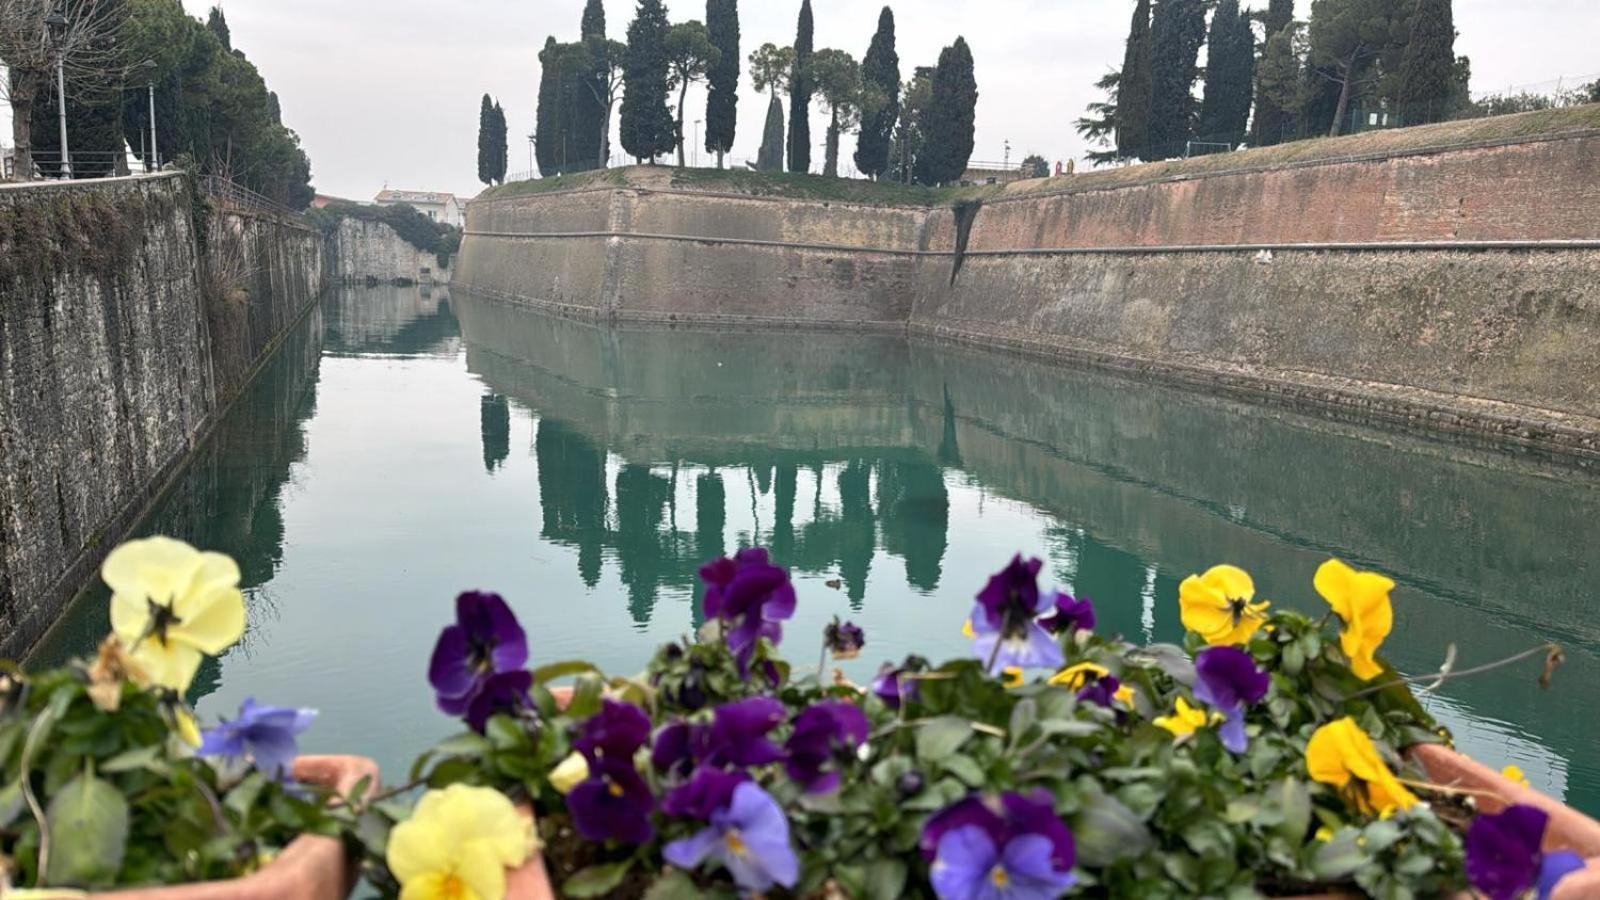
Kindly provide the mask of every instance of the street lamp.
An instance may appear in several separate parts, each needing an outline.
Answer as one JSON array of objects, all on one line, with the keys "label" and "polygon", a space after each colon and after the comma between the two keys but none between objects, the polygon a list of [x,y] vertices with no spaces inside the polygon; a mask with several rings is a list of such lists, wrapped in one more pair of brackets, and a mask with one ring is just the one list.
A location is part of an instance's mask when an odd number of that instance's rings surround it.
[{"label": "street lamp", "polygon": [[72,175],[68,138],[65,95],[64,62],[65,42],[68,24],[62,7],[58,6],[44,21],[52,47],[56,52],[56,59],[61,156],[61,170],[63,177],[70,179]]},{"label": "street lamp", "polygon": [[529,150],[529,179],[531,180],[539,174],[536,170],[535,159],[536,132],[528,134]]},{"label": "street lamp", "polygon": [[701,125],[703,120],[698,119],[694,121],[695,129],[695,135],[693,147],[694,151],[693,162],[694,167],[698,167],[698,158],[700,142],[699,138]]},{"label": "street lamp", "polygon": [[150,129],[150,152],[146,162],[147,172],[159,170],[160,166],[159,151],[157,139],[156,113],[154,91],[154,83],[158,66],[153,59],[147,59],[140,64],[140,68],[144,70],[147,80]]}]

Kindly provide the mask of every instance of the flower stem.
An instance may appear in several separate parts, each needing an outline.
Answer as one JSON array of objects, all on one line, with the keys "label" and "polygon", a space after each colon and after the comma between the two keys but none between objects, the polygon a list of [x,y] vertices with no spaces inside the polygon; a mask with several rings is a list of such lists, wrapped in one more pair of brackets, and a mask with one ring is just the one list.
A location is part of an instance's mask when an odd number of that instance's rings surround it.
[{"label": "flower stem", "polygon": [[1490,798],[1500,800],[1505,799],[1495,792],[1441,785],[1424,781],[1418,781],[1400,778],[1398,781],[1405,786],[1422,790],[1446,794],[1461,795]]},{"label": "flower stem", "polygon": [[1431,682],[1438,683],[1458,678],[1482,674],[1506,667],[1543,653],[1547,655],[1556,654],[1561,651],[1560,645],[1551,643],[1540,645],[1507,658],[1475,667],[1456,671],[1443,671],[1413,676],[1404,676],[1372,686],[1345,697],[1344,702],[1368,696],[1385,690],[1395,685]]}]

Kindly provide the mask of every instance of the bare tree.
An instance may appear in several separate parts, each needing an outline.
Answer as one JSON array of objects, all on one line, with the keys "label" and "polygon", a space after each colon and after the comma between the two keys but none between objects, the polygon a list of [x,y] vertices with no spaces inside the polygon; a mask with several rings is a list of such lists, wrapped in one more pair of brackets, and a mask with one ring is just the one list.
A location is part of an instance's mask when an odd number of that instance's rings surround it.
[{"label": "bare tree", "polygon": [[[121,23],[120,5],[100,0],[0,0],[0,62],[7,70],[0,80],[0,94],[12,107],[16,171],[18,179],[29,179],[33,170],[31,123],[33,106],[55,75],[58,60],[73,83],[105,88],[121,74],[114,36]],[[53,36],[46,20],[59,11],[66,20]]]}]

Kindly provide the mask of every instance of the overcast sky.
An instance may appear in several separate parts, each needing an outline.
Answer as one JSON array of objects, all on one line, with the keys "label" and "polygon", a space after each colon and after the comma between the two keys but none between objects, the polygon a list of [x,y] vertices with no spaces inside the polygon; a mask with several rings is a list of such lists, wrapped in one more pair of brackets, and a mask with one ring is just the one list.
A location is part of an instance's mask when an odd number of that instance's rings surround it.
[{"label": "overcast sky", "polygon": [[[315,184],[320,192],[366,200],[384,186],[476,194],[476,131],[480,96],[487,91],[503,103],[511,133],[510,170],[529,169],[528,133],[532,131],[539,74],[537,55],[547,36],[576,41],[582,0],[223,0],[235,46],[247,53],[282,100],[285,122],[300,133],[312,161]],[[940,49],[962,34],[973,48],[980,92],[975,160],[1002,160],[1009,139],[1014,161],[1036,151],[1052,161],[1080,156],[1085,148],[1071,124],[1097,95],[1091,84],[1109,67],[1120,65],[1133,0],[897,0],[898,44],[903,72],[935,62]],[[1600,72],[1598,0],[1455,0],[1459,52],[1471,56],[1477,93]],[[813,0],[817,47],[840,47],[859,59],[866,51],[881,5],[870,0]],[[765,42],[792,43],[799,0],[745,0],[740,4],[743,54]],[[766,102],[752,90],[743,77],[735,157],[755,158]],[[635,6],[634,0],[606,0],[610,35],[622,39]],[[666,0],[673,21],[705,17],[702,0]],[[825,121],[816,112],[814,165],[820,169]],[[688,121],[704,118],[704,94],[691,90]],[[213,0],[182,0],[192,14],[202,15]],[[1309,14],[1310,0],[1297,0],[1302,18]],[[848,138],[841,156],[848,161],[854,142]]]}]

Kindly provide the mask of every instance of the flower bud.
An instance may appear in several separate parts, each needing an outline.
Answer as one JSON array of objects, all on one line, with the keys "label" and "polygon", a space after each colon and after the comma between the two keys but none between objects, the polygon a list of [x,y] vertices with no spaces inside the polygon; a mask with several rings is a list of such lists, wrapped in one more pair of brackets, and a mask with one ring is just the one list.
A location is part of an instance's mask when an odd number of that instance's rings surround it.
[{"label": "flower bud", "polygon": [[548,778],[550,784],[559,794],[566,795],[580,783],[588,779],[589,775],[588,761],[581,753],[573,752],[562,762],[550,771]]}]

